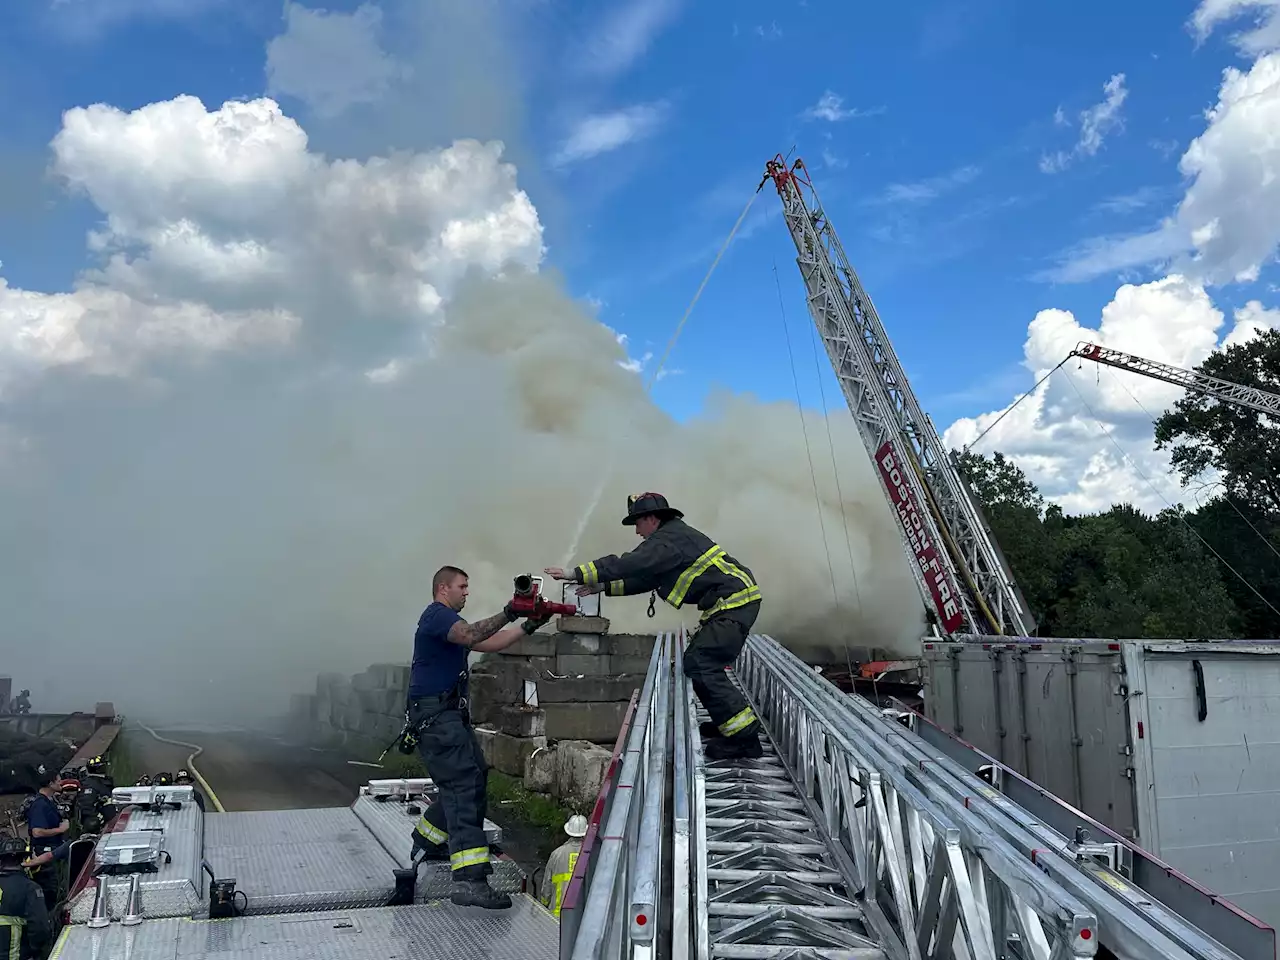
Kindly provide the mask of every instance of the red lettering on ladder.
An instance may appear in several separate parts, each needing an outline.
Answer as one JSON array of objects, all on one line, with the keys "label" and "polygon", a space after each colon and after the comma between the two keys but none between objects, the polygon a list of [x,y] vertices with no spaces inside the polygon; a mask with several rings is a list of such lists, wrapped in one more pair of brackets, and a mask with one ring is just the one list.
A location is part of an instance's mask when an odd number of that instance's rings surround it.
[{"label": "red lettering on ladder", "polygon": [[930,536],[913,490],[905,480],[905,468],[901,466],[892,442],[888,441],[877,450],[875,460],[895,512],[902,527],[912,553],[930,593],[944,628],[948,633],[958,631],[964,624],[964,616],[958,600],[958,592],[947,567],[940,560],[940,553]]}]

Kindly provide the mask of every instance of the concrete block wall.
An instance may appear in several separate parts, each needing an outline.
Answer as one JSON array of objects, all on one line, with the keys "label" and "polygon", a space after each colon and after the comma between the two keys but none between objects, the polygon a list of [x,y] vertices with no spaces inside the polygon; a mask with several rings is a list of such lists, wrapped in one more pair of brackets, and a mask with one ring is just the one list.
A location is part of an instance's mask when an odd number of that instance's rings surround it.
[{"label": "concrete block wall", "polygon": [[[487,654],[471,669],[471,713],[479,743],[491,768],[522,779],[527,787],[578,806],[592,803],[602,781],[630,698],[643,684],[656,638],[651,635],[608,635],[608,621],[599,617],[579,617],[560,621],[561,632],[530,637],[497,654]],[[331,745],[375,756],[401,731],[409,678],[408,665],[377,664],[351,677],[330,673],[318,675],[314,692],[292,695],[288,726],[293,735],[317,745]],[[524,703],[525,680],[536,682],[537,706]]]},{"label": "concrete block wall", "polygon": [[375,748],[379,752],[398,734],[403,724],[410,667],[399,664],[376,664],[353,676],[330,673],[318,674],[314,693],[292,695],[289,715],[291,732],[310,742],[321,744],[342,744],[367,752]]}]

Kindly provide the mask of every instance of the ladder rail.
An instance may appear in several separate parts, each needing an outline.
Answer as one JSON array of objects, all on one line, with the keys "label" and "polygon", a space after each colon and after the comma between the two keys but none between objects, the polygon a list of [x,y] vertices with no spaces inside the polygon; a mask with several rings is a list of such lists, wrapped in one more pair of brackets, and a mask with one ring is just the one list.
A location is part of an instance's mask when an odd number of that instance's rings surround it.
[{"label": "ladder rail", "polygon": [[[895,939],[905,945],[905,956],[913,960],[937,956],[992,960],[1006,954],[1011,934],[1016,934],[1030,960],[1065,957],[1088,958],[1097,954],[1096,917],[1083,901],[987,831],[958,798],[934,796],[877,754],[869,737],[855,736],[842,721],[829,693],[842,697],[839,691],[802,664],[793,670],[781,655],[786,652],[773,641],[753,635],[738,662],[737,673],[757,709],[791,751],[804,751],[803,766],[821,771],[818,793],[836,802],[824,802],[828,818],[841,823],[839,841],[846,846],[866,880],[864,903],[882,902],[893,917]],[[849,790],[838,792],[835,785],[849,784]]]},{"label": "ladder rail", "polygon": [[[958,824],[970,824],[982,846],[966,853],[994,867],[991,852],[1032,867],[1032,881],[1051,893],[1049,883],[1085,904],[1097,916],[1097,935],[1089,938],[1118,956],[1140,960],[1186,960],[1238,960],[1238,956],[1165,906],[1148,898],[1118,875],[1089,858],[1077,858],[1067,840],[940,753],[931,750],[905,726],[885,717],[877,708],[855,696],[843,694],[769,637],[753,634],[738,664],[748,692],[765,691],[778,675],[786,677],[807,703],[819,707],[829,727],[827,734],[838,740],[855,741],[865,750],[871,765],[905,795],[923,794],[951,812]],[[771,719],[769,702],[762,704],[765,716]],[[987,870],[988,882],[996,871]]]},{"label": "ladder rail", "polygon": [[[650,888],[641,886],[651,878],[647,868],[651,866],[656,877],[662,866],[640,842],[648,792],[665,790],[664,764],[656,781],[650,778],[650,761],[657,750],[664,751],[671,732],[671,710],[658,711],[659,701],[669,703],[664,693],[669,687],[671,653],[674,643],[671,633],[657,636],[632,722],[617,779],[612,783],[604,825],[599,833],[581,897],[581,914],[574,929],[564,932],[573,942],[562,942],[562,954],[572,960],[595,960],[653,956],[653,935],[638,944],[631,939],[636,917],[632,904],[645,900]],[[661,806],[656,819],[650,813],[649,828],[662,830]]]}]

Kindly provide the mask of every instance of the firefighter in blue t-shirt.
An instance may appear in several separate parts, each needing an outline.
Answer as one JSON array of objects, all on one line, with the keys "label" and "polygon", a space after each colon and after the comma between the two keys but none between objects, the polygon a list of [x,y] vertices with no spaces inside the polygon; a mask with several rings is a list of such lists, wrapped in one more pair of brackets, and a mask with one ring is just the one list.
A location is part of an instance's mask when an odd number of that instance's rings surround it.
[{"label": "firefighter in blue t-shirt", "polygon": [[502,612],[474,623],[467,623],[459,614],[466,602],[469,586],[468,574],[456,566],[443,566],[433,577],[433,601],[422,614],[416,631],[408,697],[409,722],[417,732],[422,759],[439,792],[414,829],[414,846],[429,859],[449,860],[454,887],[450,900],[459,905],[499,909],[511,906],[511,898],[490,888],[486,878],[492,873],[488,843],[484,829],[487,801],[487,766],[471,727],[467,703],[468,652],[499,652],[540,628],[551,618],[527,619],[520,627],[507,627],[520,617],[508,603]]}]

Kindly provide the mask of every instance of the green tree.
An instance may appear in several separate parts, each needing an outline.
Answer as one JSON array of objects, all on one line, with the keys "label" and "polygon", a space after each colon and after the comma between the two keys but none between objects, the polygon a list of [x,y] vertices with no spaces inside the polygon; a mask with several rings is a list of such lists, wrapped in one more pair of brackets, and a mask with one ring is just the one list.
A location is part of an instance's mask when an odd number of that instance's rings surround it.
[{"label": "green tree", "polygon": [[1248,505],[1217,496],[1188,517],[1191,524],[1217,555],[1222,581],[1236,608],[1235,633],[1239,636],[1256,639],[1280,637],[1280,562],[1280,525],[1270,516]]},{"label": "green tree", "polygon": [[1043,498],[1035,486],[1018,466],[997,450],[989,459],[984,455],[965,451],[953,453],[954,461],[968,482],[973,493],[984,508],[1000,505],[1033,508],[1038,516],[1044,505]]},{"label": "green tree", "polygon": [[[1157,449],[1171,449],[1171,462],[1185,486],[1212,468],[1219,472],[1229,497],[1275,519],[1280,519],[1280,427],[1255,411],[1235,404],[1218,401],[1191,391],[1155,421]],[[1212,354],[1195,369],[1201,373],[1244,386],[1280,393],[1280,332],[1267,330],[1243,343]]]},{"label": "green tree", "polygon": [[1042,625],[1042,634],[1058,637],[1173,638],[1218,638],[1232,636],[1237,612],[1214,560],[1178,511],[1168,510],[1152,519],[1129,505],[1118,505],[1103,513],[1076,517],[1055,516],[1047,519],[1057,550],[1055,594]]},{"label": "green tree", "polygon": [[[1035,486],[1018,466],[1000,452],[996,452],[990,457],[969,452],[956,452],[954,459],[984,515],[998,547],[1004,555],[1032,615],[1040,621],[1052,602],[1056,586],[1053,573],[1054,547],[1040,518],[1045,502]],[[1043,623],[1038,632],[1043,634]]]},{"label": "green tree", "polygon": [[1217,561],[1180,511],[1168,510],[1153,518],[1126,504],[1096,515],[1066,516],[1056,504],[1045,505],[1042,495],[1016,464],[998,452],[990,457],[967,453],[954,455],[1038,624],[1038,635],[1050,637],[1212,638],[1238,635],[1240,616]]}]

